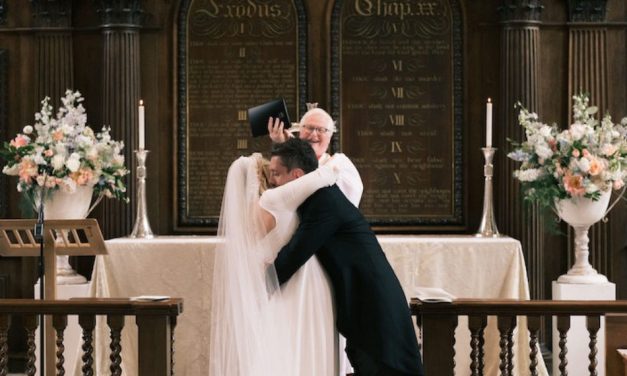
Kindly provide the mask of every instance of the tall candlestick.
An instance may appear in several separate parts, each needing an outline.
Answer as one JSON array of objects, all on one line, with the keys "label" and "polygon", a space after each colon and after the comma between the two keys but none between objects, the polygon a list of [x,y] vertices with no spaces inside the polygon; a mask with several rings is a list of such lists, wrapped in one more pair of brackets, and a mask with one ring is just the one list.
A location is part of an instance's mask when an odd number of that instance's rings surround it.
[{"label": "tall candlestick", "polygon": [[146,159],[149,151],[142,148],[139,150],[135,151],[137,159],[137,167],[136,171],[137,183],[137,189],[136,193],[137,203],[136,217],[133,230],[129,237],[134,238],[153,238],[154,236],[150,226],[147,213],[146,194],[146,180],[147,176],[146,163]]},{"label": "tall candlestick", "polygon": [[489,147],[488,148],[492,146],[492,103],[490,98],[488,98],[486,105],[486,147]]},{"label": "tall candlestick", "polygon": [[484,184],[484,190],[483,211],[479,229],[475,236],[480,237],[499,237],[500,235],[496,225],[494,213],[493,190],[493,159],[496,149],[489,146],[482,149],[485,161],[484,168],[484,175],[485,179]]},{"label": "tall candlestick", "polygon": [[139,117],[139,128],[138,137],[139,149],[141,150],[145,149],[145,114],[144,109],[143,100],[140,100],[139,103],[138,113]]}]

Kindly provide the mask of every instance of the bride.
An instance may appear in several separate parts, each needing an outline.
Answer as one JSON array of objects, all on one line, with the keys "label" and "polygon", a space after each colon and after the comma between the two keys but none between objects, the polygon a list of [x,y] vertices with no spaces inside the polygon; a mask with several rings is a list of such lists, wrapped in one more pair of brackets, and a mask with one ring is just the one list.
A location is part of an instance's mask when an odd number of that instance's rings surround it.
[{"label": "bride", "polygon": [[210,375],[247,376],[252,375],[319,376],[339,374],[337,333],[335,329],[331,291],[328,279],[314,256],[289,281],[279,288],[272,264],[278,250],[289,241],[298,224],[296,209],[306,198],[318,189],[334,184],[338,177],[332,161],[312,172],[282,186],[270,189],[267,162],[257,153],[249,157],[240,157],[229,168],[222,206],[218,234],[223,241],[216,251],[212,292],[210,354]]}]

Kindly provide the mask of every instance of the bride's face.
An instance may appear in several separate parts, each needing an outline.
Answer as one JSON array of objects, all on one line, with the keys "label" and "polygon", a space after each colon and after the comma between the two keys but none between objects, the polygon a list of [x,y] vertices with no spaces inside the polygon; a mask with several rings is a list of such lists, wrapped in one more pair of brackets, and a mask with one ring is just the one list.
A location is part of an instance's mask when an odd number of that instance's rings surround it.
[{"label": "bride's face", "polygon": [[295,168],[290,171],[286,167],[278,156],[273,156],[270,161],[269,167],[270,175],[270,184],[273,186],[280,186],[289,182],[303,175],[302,169]]}]

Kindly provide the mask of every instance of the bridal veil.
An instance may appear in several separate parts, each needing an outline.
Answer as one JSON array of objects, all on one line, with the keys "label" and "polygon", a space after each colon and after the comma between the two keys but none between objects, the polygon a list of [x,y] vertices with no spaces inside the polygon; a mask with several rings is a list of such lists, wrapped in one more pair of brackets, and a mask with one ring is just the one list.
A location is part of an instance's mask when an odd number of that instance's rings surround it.
[{"label": "bridal veil", "polygon": [[[331,375],[336,372],[337,351],[330,289],[327,277],[314,257],[289,281],[279,288],[272,264],[277,252],[290,238],[298,223],[295,210],[306,197],[320,187],[333,184],[334,180],[329,177],[330,168],[323,172],[318,170],[282,187],[267,191],[260,203],[259,180],[261,156],[255,153],[250,157],[241,157],[232,164],[228,173],[218,231],[220,244],[216,249],[213,276],[211,317],[210,376]],[[276,217],[276,227],[266,234],[259,215],[260,205]]]}]

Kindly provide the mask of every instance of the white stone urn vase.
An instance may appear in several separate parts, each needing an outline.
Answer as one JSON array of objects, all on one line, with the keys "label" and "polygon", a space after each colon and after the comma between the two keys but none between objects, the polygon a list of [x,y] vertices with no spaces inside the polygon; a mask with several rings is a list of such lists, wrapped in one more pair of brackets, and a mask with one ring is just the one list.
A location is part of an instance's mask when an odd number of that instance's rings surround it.
[{"label": "white stone urn vase", "polygon": [[593,268],[589,262],[589,241],[588,232],[590,227],[605,217],[614,204],[608,209],[611,194],[611,190],[602,193],[600,197],[596,202],[589,198],[579,197],[557,200],[555,207],[559,217],[575,229],[575,262],[568,272],[558,278],[558,283],[591,284],[608,283],[607,277],[599,273]]},{"label": "white stone urn vase", "polygon": [[[88,186],[82,185],[77,187],[75,193],[69,193],[59,189],[47,195],[44,200],[44,219],[84,219],[99,202],[101,197],[100,196],[92,206],[91,202],[93,194],[93,186]],[[81,284],[87,282],[85,278],[74,270],[69,263],[69,256],[60,254],[57,258],[57,275],[56,279],[58,285],[67,284]],[[35,203],[37,210],[39,209],[39,198],[36,198]]]}]

